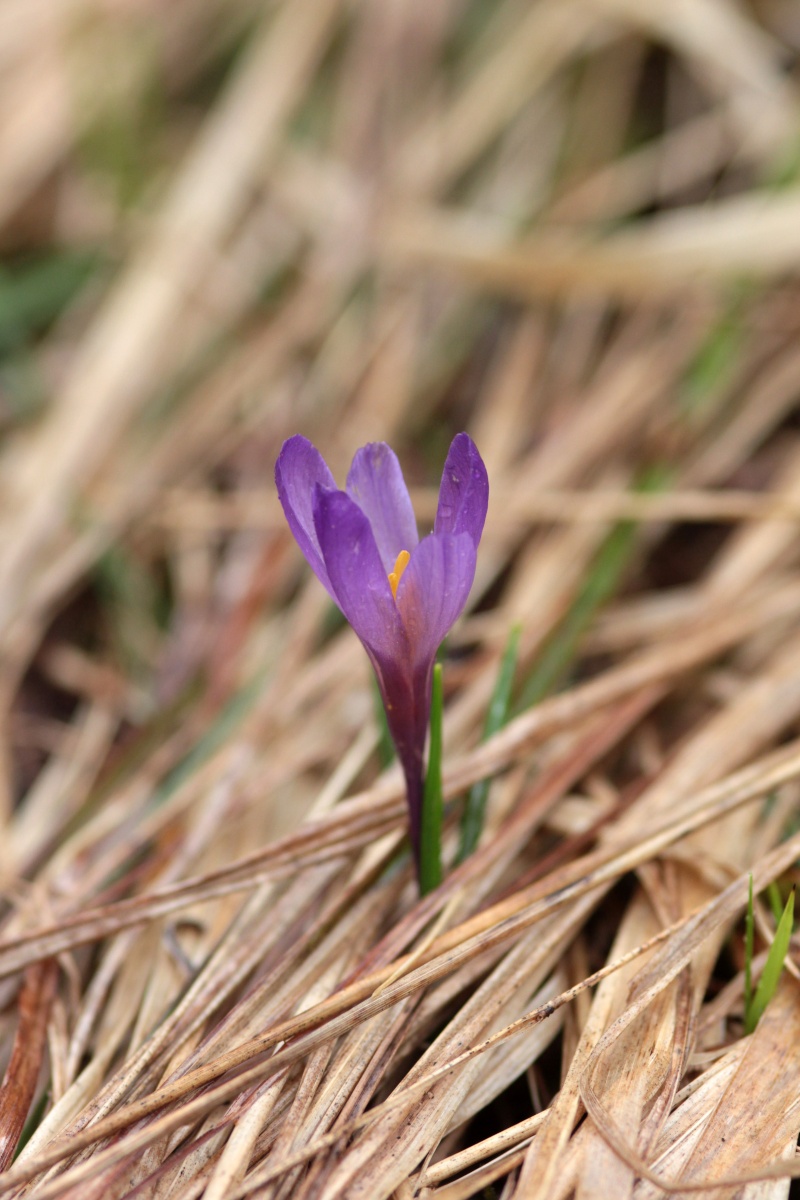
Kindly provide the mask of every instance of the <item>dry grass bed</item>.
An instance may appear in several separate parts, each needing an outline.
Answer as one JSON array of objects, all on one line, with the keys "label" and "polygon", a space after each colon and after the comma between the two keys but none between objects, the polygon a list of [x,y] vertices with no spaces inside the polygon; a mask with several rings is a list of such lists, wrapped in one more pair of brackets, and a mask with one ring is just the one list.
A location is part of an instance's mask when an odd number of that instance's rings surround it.
[{"label": "dry grass bed", "polygon": [[[0,1198],[375,1200],[597,1200],[701,1195],[768,1200],[789,1196],[800,1122],[800,976],[792,960],[754,1034],[743,1035],[744,910],[753,873],[759,972],[776,926],[763,892],[795,883],[800,852],[800,371],[799,21],[791,3],[718,0],[355,1],[7,0],[0,25],[0,587]],[[465,427],[486,459],[493,491],[470,608],[445,646],[446,882],[419,901],[407,852],[399,771],[384,762],[365,656],[296,552],[271,484],[281,440],[299,430],[319,444],[340,479],[356,446],[382,438],[399,450],[424,524],[450,435]],[[510,720],[487,740],[482,728],[510,629],[522,631]],[[479,850],[456,866],[459,821],[468,788],[486,778],[492,782]]]}]

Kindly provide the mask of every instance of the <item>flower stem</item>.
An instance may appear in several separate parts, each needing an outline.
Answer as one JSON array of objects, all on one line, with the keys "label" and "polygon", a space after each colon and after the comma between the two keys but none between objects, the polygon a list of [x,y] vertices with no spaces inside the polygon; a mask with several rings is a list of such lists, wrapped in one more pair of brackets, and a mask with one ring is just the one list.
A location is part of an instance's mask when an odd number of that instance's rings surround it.
[{"label": "flower stem", "polygon": [[438,887],[442,879],[441,848],[441,835],[443,819],[442,774],[442,717],[443,703],[442,670],[441,664],[435,664],[433,671],[429,757],[424,789],[421,822],[419,877],[420,892],[423,896]]},{"label": "flower stem", "polygon": [[378,729],[378,744],[377,749],[381,768],[385,769],[392,763],[395,757],[395,749],[387,719],[383,700],[374,674],[372,680],[373,702],[376,722]]}]

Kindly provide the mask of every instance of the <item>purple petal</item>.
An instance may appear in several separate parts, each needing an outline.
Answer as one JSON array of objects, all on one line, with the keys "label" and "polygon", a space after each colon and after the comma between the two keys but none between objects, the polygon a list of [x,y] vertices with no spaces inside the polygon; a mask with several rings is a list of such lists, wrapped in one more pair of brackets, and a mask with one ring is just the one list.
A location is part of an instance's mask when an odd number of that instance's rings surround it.
[{"label": "purple petal", "polygon": [[330,593],[334,594],[324,561],[314,521],[313,503],[316,486],[336,491],[336,484],[328,467],[318,450],[304,437],[296,435],[284,442],[275,467],[275,477],[278,495],[291,530],[303,554],[317,576]]},{"label": "purple petal", "polygon": [[469,532],[456,534],[432,534],[422,540],[414,551],[398,586],[397,605],[404,624],[417,669],[432,663],[439,645],[464,608],[474,578],[476,563],[476,547]]},{"label": "purple petal", "polygon": [[356,452],[347,478],[346,491],[366,515],[371,525],[386,574],[392,571],[398,555],[403,550],[411,551],[419,543],[415,517],[397,456],[386,443],[369,443]]},{"label": "purple petal", "polygon": [[480,539],[487,511],[489,490],[488,477],[484,463],[474,443],[466,433],[460,433],[454,439],[450,447],[443,471],[434,530],[435,534],[469,534],[476,549]]},{"label": "purple petal", "polygon": [[314,510],[315,527],[333,595],[346,618],[374,659],[404,661],[408,656],[406,637],[368,518],[355,502],[345,492],[328,490],[319,486],[315,489]]}]

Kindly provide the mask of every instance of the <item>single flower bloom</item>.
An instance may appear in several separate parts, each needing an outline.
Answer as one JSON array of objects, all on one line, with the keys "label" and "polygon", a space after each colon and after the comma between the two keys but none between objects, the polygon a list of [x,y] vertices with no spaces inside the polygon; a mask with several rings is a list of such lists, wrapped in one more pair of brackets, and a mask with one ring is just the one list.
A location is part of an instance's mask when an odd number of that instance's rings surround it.
[{"label": "single flower bloom", "polygon": [[364,645],[375,671],[390,730],[406,780],[410,834],[417,866],[420,860],[420,832],[424,774],[424,750],[430,715],[432,671],[438,647],[463,610],[474,578],[477,552],[488,505],[488,476],[479,452],[467,434],[461,433],[453,440],[444,465],[433,532],[419,541],[414,513],[397,457],[385,443],[371,443],[356,451],[344,490],[339,490],[320,452],[299,434],[285,441],[275,466],[276,488],[289,525],[306,559]]}]

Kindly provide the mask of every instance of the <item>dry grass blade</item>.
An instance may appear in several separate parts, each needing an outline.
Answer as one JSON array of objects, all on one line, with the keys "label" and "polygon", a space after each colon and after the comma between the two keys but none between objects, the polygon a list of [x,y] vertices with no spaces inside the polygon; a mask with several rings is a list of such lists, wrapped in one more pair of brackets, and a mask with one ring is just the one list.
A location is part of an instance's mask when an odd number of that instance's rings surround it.
[{"label": "dry grass blade", "polygon": [[27,970],[19,996],[19,1023],[5,1075],[0,1091],[0,1128],[2,1132],[0,1143],[0,1169],[4,1169],[11,1163],[35,1091],[44,1055],[48,1023],[57,983],[57,971],[55,961],[46,961]]}]

